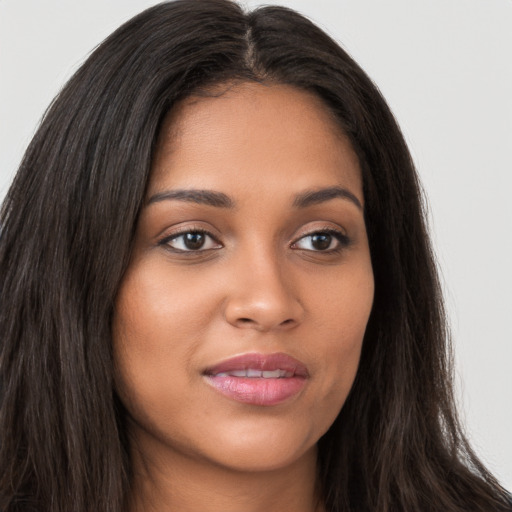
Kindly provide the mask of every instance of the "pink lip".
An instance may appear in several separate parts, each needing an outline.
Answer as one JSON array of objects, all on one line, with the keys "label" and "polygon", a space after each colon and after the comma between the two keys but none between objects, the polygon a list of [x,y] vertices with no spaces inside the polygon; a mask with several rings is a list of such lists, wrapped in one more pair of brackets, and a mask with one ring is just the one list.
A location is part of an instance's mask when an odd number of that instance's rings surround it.
[{"label": "pink lip", "polygon": [[[236,401],[254,405],[267,406],[276,405],[299,393],[305,385],[309,374],[305,365],[289,355],[282,353],[268,354],[250,353],[226,360],[206,370],[204,374],[208,383],[223,395]],[[275,378],[253,377],[226,375],[220,375],[231,372],[249,370],[272,371],[280,370],[286,372],[286,376]]]}]

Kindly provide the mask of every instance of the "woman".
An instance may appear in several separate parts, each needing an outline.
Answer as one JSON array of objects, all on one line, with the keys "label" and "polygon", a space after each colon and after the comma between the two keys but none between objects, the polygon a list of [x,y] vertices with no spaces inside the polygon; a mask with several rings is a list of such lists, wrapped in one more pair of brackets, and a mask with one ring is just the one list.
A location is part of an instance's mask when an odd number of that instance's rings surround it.
[{"label": "woman", "polygon": [[422,213],[418,182],[403,138],[386,104],[362,70],[324,33],[293,11],[269,7],[245,15],[236,4],[223,0],[183,0],[152,7],[120,28],[95,51],[55,100],[30,146],[1,212],[1,390],[0,509],[70,511],[170,510],[419,511],[507,510],[507,495],[477,459],[461,433],[453,405],[442,300]]}]

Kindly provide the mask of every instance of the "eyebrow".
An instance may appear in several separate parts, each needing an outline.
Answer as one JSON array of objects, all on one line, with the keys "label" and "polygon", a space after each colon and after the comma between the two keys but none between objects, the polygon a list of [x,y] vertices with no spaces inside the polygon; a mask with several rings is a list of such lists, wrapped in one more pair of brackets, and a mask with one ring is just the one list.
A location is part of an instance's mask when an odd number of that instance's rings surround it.
[{"label": "eyebrow", "polygon": [[293,206],[299,208],[304,208],[325,202],[337,198],[346,199],[356,205],[359,209],[363,209],[362,205],[358,198],[353,193],[346,189],[338,186],[334,186],[315,190],[306,191],[296,196]]},{"label": "eyebrow", "polygon": [[183,189],[181,190],[170,190],[155,194],[147,201],[147,205],[152,204],[166,200],[176,200],[190,202],[223,208],[234,208],[234,201],[225,194],[223,193],[209,190],[187,189]]},{"label": "eyebrow", "polygon": [[[155,203],[168,200],[174,200],[190,202],[216,207],[225,208],[235,208],[235,202],[228,196],[224,193],[210,190],[190,189],[180,189],[161,192],[154,195],[146,202],[148,206]],[[314,190],[308,190],[296,196],[293,202],[293,206],[300,209],[319,204],[337,198],[345,199],[350,201],[362,210],[363,208],[361,203],[357,197],[347,189],[336,186]]]}]

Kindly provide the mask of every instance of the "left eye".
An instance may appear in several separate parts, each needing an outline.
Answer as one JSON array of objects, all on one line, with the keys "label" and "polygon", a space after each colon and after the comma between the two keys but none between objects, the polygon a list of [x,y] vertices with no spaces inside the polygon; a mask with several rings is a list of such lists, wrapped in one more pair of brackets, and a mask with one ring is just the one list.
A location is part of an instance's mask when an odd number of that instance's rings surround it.
[{"label": "left eye", "polygon": [[174,250],[183,252],[200,251],[204,250],[220,248],[221,246],[213,237],[205,232],[199,231],[191,231],[173,235],[165,239],[161,243],[162,245],[166,245]]},{"label": "left eye", "polygon": [[297,248],[299,249],[320,252],[326,252],[335,250],[347,245],[348,245],[348,240],[346,236],[341,233],[335,232],[328,231],[324,232],[317,232],[306,235],[293,244],[293,248]]}]

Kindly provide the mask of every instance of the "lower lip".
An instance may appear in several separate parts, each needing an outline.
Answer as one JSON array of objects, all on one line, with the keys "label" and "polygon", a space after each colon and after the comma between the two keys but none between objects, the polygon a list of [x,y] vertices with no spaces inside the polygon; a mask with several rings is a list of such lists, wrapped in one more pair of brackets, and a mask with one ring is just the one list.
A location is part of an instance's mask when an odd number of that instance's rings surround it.
[{"label": "lower lip", "polygon": [[230,376],[224,376],[220,377],[212,376],[207,376],[208,383],[225,396],[236,401],[248,404],[263,406],[270,406],[279,404],[298,394],[302,390],[306,383],[306,379],[301,377],[279,378],[246,378]]}]

